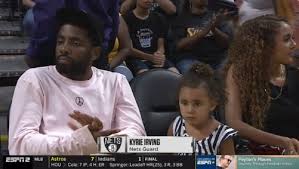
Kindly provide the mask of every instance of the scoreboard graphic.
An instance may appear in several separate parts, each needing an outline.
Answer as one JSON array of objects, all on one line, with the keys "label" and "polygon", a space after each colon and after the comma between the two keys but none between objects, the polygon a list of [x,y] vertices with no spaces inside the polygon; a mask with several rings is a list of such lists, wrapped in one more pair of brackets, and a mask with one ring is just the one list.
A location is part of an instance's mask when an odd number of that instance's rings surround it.
[{"label": "scoreboard graphic", "polygon": [[[221,169],[218,160],[222,157],[218,156],[196,156],[196,154],[166,154],[164,153],[156,154],[121,153],[119,154],[102,154],[87,156],[1,156],[1,160],[0,169],[56,169],[60,168],[69,169],[96,169],[101,168],[108,169],[112,168],[131,169],[151,169],[155,168],[176,169]],[[299,156],[243,156],[245,155],[237,156],[235,155],[233,161],[224,169],[299,169]]]},{"label": "scoreboard graphic", "polygon": [[[26,156],[28,157],[6,156],[1,158],[5,161],[0,168],[9,169],[53,169],[57,168],[72,169],[94,169],[103,168],[107,169],[112,168],[123,168],[121,169],[137,168],[141,169],[148,168],[157,168],[180,169],[195,169],[195,157],[191,154],[187,155],[167,154],[154,154],[150,155],[130,154],[117,154],[109,155],[105,155],[83,156]],[[26,159],[26,161],[23,160]]]},{"label": "scoreboard graphic", "polygon": [[98,153],[86,156],[12,156],[0,156],[0,169],[53,169],[57,168],[70,169],[94,169],[103,168],[108,169],[112,168],[129,169],[133,168],[140,169],[165,168],[168,169],[299,169],[299,156],[256,156],[234,155],[204,155],[198,156],[193,145],[194,140],[189,137],[129,137],[102,137],[97,139],[98,145]]}]

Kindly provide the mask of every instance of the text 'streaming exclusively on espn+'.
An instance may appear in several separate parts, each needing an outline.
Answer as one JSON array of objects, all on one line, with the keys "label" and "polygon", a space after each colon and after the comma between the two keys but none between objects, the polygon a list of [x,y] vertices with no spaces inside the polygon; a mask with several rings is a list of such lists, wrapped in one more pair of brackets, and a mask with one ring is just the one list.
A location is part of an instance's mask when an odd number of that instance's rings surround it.
[{"label": "text 'streaming exclusively on espn+'", "polygon": [[164,136],[156,137],[146,136],[148,137],[102,137],[98,138],[98,152],[101,153],[192,153],[194,152],[193,143],[194,141],[192,137],[168,137]]}]

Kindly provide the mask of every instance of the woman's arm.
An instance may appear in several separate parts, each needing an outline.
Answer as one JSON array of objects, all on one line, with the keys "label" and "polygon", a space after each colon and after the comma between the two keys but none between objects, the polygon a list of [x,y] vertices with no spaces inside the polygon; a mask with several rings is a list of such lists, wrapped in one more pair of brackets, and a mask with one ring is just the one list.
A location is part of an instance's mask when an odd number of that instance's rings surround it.
[{"label": "woman's arm", "polygon": [[211,23],[211,31],[213,32],[215,39],[216,43],[220,46],[224,48],[227,48],[229,45],[229,38],[228,34],[227,34],[221,30],[217,28],[223,20],[228,17],[228,13],[226,12],[219,12],[214,16],[213,17]]},{"label": "woman's arm", "polygon": [[32,8],[35,4],[36,3],[32,0],[22,0],[23,5],[27,7]]},{"label": "woman's arm", "polygon": [[162,10],[167,14],[170,15],[172,15],[176,13],[176,6],[169,0],[155,0],[155,2],[157,2]]},{"label": "woman's arm", "polygon": [[225,33],[223,32],[219,29],[215,27],[212,29],[211,29],[213,33],[217,44],[222,47],[225,48],[227,48],[229,45],[229,36]]},{"label": "woman's arm", "polygon": [[176,45],[177,46],[177,50],[187,50],[191,49],[197,45],[199,41],[203,39],[209,32],[211,30],[211,26],[208,26],[202,29],[198,32],[196,33],[192,36],[185,37],[179,40]]},{"label": "woman's arm", "polygon": [[110,68],[112,69],[119,65],[120,64],[125,60],[128,55],[130,55],[131,49],[132,47],[131,40],[128,29],[127,25],[123,18],[120,15],[120,23],[118,32],[118,36],[117,37],[119,41],[119,49],[116,57],[113,58],[110,64]]}]

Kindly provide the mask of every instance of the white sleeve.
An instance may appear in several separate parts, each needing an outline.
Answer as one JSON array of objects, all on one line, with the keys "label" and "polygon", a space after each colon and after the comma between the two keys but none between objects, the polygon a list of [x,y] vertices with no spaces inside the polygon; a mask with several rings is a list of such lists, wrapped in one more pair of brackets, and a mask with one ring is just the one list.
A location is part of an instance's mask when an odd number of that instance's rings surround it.
[{"label": "white sleeve", "polygon": [[121,129],[121,132],[117,133],[118,135],[137,136],[142,136],[146,135],[146,134],[143,123],[141,117],[140,112],[133,94],[130,86],[128,82],[125,77],[122,76],[122,78],[119,85],[120,87],[117,92],[116,99],[117,99],[116,104],[114,110],[115,121],[113,127],[117,129]]}]

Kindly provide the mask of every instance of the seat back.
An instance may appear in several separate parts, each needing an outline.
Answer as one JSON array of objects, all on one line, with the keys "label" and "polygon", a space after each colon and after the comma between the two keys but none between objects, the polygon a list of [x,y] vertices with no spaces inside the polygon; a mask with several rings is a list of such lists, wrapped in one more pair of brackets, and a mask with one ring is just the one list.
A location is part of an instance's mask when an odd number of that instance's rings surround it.
[{"label": "seat back", "polygon": [[178,114],[177,103],[177,94],[179,83],[180,75],[170,71],[162,69],[155,69],[146,72],[138,76],[131,81],[131,87],[133,91],[136,100],[141,113],[142,119],[148,136],[160,136],[167,135],[167,130],[171,123]]}]

